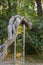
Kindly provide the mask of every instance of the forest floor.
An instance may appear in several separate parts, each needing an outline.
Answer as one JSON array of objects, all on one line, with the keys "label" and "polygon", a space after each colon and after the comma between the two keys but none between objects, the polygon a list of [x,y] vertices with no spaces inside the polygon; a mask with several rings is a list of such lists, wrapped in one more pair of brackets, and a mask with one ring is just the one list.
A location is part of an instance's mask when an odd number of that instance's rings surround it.
[{"label": "forest floor", "polygon": [[[34,55],[35,56],[30,55],[26,57],[26,61],[25,65],[43,65],[43,57],[41,57],[39,58],[38,56]],[[0,65],[14,65],[14,61],[13,56],[11,57],[12,56],[8,56],[7,58],[2,61],[1,59],[0,61]],[[22,65],[22,63],[19,58],[18,60],[17,58],[16,65]]]}]

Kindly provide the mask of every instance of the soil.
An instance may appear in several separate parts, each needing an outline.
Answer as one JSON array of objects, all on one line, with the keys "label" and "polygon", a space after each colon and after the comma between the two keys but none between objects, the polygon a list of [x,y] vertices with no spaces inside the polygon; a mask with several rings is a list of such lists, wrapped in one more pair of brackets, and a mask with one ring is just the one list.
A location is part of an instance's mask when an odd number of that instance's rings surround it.
[{"label": "soil", "polygon": [[[41,60],[35,59],[29,56],[29,57],[25,58],[27,59],[28,58],[28,60],[26,60],[25,65],[43,65],[43,59]],[[14,65],[14,61],[13,56],[12,57],[10,56],[4,59],[5,60],[0,60],[0,65]],[[17,59],[16,64],[15,65],[22,65],[22,61],[21,63],[20,59]],[[37,60],[37,61],[36,62],[36,60]]]}]

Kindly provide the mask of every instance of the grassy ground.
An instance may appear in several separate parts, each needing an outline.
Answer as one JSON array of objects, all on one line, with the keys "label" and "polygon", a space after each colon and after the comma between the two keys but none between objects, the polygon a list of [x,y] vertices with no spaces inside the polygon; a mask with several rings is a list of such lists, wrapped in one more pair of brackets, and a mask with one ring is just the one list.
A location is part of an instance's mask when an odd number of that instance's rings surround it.
[{"label": "grassy ground", "polygon": [[[40,56],[40,57],[37,55],[29,55],[27,56],[26,57],[26,61],[25,65],[43,65],[43,57]],[[13,55],[10,55],[3,60],[4,61],[0,60],[0,65],[14,65],[14,60]],[[21,63],[20,59],[17,58],[17,60],[16,65],[22,65],[22,61]],[[19,56],[19,58],[20,58],[20,57]]]},{"label": "grassy ground", "polygon": [[27,56],[26,57],[26,62],[28,60],[30,62],[41,63],[43,63],[43,56],[33,55],[29,55]]}]

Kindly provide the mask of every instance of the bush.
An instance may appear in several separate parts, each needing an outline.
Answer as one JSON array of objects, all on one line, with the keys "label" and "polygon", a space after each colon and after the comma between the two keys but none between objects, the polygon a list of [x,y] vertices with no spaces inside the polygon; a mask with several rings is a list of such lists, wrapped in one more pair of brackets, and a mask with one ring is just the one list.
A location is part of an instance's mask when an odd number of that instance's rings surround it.
[{"label": "bush", "polygon": [[28,49],[28,53],[35,53],[40,54],[41,51],[42,53],[43,45],[43,20],[39,18],[39,20],[35,21],[34,19],[33,27],[31,31],[27,32],[26,33],[26,53]]}]

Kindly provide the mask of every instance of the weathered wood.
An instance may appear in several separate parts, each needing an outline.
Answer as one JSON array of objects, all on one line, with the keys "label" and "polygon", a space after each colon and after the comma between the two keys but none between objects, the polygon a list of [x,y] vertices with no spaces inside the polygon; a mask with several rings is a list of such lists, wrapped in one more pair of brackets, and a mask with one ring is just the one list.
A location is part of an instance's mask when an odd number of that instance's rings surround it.
[{"label": "weathered wood", "polygon": [[22,65],[25,65],[25,25],[23,25],[23,54],[22,61]]},{"label": "weathered wood", "polygon": [[15,39],[14,46],[14,65],[16,64],[16,41]]},{"label": "weathered wood", "polygon": [[[26,25],[29,30],[32,28],[32,24],[26,17],[18,15],[14,16],[13,15],[9,21],[8,30],[8,40],[5,41],[1,47],[0,45],[1,49],[3,47],[4,48],[0,57],[5,55],[6,52],[8,47],[15,41],[18,33],[18,26],[22,23]],[[13,34],[12,32],[13,30]],[[5,49],[6,49],[6,50],[5,51]]]}]

